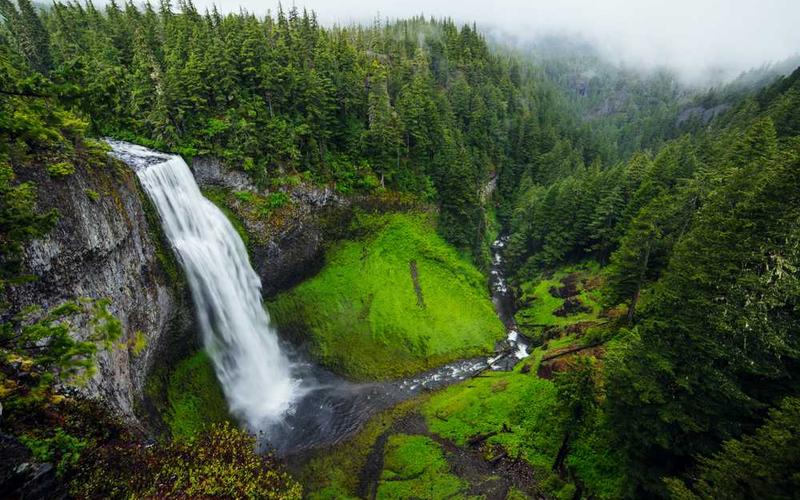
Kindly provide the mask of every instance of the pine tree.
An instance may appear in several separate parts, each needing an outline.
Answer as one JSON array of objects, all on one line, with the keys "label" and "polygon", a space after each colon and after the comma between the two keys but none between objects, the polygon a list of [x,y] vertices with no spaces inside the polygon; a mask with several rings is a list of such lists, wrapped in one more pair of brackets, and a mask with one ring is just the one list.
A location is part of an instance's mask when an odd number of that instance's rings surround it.
[{"label": "pine tree", "polygon": [[680,479],[672,478],[667,482],[672,498],[683,500],[726,498],[731,499],[772,498],[793,498],[800,487],[800,399],[790,397],[785,399],[778,407],[770,411],[768,420],[753,433],[724,443],[721,451],[712,456],[701,459],[691,490]]},{"label": "pine tree", "polygon": [[19,9],[9,0],[0,0],[0,15],[5,21],[4,25],[9,32],[18,50],[26,59],[31,68],[42,73],[47,73],[51,65],[51,60],[49,48],[49,34],[43,25],[35,9],[29,0],[21,0],[17,2]]},{"label": "pine tree", "polygon": [[663,492],[660,476],[682,473],[692,456],[712,453],[721,441],[739,436],[756,410],[776,401],[797,381],[800,344],[794,334],[800,322],[794,311],[800,301],[800,289],[794,269],[800,264],[800,211],[800,159],[796,153],[774,156],[774,129],[768,121],[761,121],[746,131],[733,147],[741,148],[743,157],[752,159],[748,164],[730,170],[700,210],[690,230],[675,244],[670,263],[641,316],[638,327],[638,340],[633,341],[623,357],[609,369],[608,402],[614,430],[630,459],[631,476],[653,492]]},{"label": "pine tree", "polygon": [[368,127],[364,134],[363,141],[365,154],[372,159],[374,168],[381,178],[381,186],[396,173],[399,167],[399,159],[401,140],[398,118],[391,104],[388,92],[385,71],[377,62],[373,64],[369,86]]},{"label": "pine tree", "polygon": [[559,417],[563,431],[562,441],[551,469],[558,472],[563,478],[565,474],[565,461],[568,455],[572,441],[578,434],[585,424],[589,421],[597,406],[597,389],[595,379],[596,375],[590,357],[580,356],[570,362],[569,369],[558,374],[554,380],[557,392],[557,398],[559,402]]},{"label": "pine tree", "polygon": [[[20,43],[27,58],[32,68],[44,74],[48,73],[51,67],[52,63],[49,44],[49,34],[30,0],[16,0],[19,7],[19,13],[18,20],[20,24],[18,28],[18,32],[21,38]],[[8,0],[4,0],[4,3],[8,3]]]}]

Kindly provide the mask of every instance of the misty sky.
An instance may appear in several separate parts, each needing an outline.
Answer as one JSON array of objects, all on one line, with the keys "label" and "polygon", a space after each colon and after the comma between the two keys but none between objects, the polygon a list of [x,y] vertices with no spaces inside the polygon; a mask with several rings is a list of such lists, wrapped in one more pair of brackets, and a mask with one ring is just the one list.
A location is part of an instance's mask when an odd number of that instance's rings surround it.
[{"label": "misty sky", "polygon": [[[710,69],[725,70],[735,73],[772,61],[778,61],[800,53],[800,0],[457,0],[296,0],[296,5],[314,10],[322,23],[370,22],[379,12],[382,17],[397,18],[422,13],[439,17],[448,16],[463,22],[475,21],[484,29],[507,34],[523,42],[535,36],[557,32],[580,35],[620,62],[634,66],[651,68],[662,64],[678,70],[688,78],[696,78]],[[277,7],[277,0],[194,0],[199,8],[215,3],[224,11],[238,10],[240,5],[258,15]],[[284,8],[292,5],[292,0],[283,0]]]}]

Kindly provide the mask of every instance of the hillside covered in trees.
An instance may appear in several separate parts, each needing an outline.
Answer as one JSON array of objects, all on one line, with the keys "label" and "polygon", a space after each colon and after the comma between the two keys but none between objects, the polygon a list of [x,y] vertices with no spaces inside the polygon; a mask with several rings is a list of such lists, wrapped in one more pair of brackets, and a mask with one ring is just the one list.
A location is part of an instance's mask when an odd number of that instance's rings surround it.
[{"label": "hillside covered in trees", "polygon": [[[482,496],[489,498],[792,498],[800,482],[800,411],[800,68],[780,77],[768,68],[716,89],[688,88],[667,71],[646,76],[624,70],[554,40],[523,51],[488,42],[476,26],[420,17],[362,25],[322,27],[313,13],[293,8],[265,16],[198,11],[189,0],[178,5],[59,3],[39,9],[27,0],[0,0],[0,383],[2,448],[56,465],[58,486],[76,497],[125,496],[345,497],[428,498]],[[16,310],[6,290],[42,277],[30,275],[28,244],[53,232],[61,207],[44,212],[38,205],[37,177],[66,181],[78,170],[123,183],[125,166],[107,159],[106,137],[221,163],[253,189],[204,191],[233,221],[254,260],[259,228],[279,234],[299,188],[356,206],[346,223],[326,214],[337,228],[312,276],[266,302],[283,334],[304,342],[313,359],[339,375],[372,381],[411,376],[456,358],[488,353],[501,334],[483,283],[491,271],[505,275],[526,351],[507,371],[492,371],[388,406],[345,439],[288,461],[255,451],[255,441],[227,421],[225,402],[202,350],[190,352],[179,382],[166,376],[166,403],[141,403],[138,414],[163,413],[166,426],[188,413],[180,431],[132,426],[106,405],[63,388],[91,377],[97,351],[121,345],[131,353],[147,348],[140,332],[125,332],[101,296],[38,312]],[[183,280],[170,252],[159,250],[158,261],[171,281]],[[0,494],[18,491],[10,478],[0,477]],[[93,203],[113,192],[84,188]],[[395,275],[402,274],[407,291],[395,292]]]},{"label": "hillside covered in trees", "polygon": [[[168,5],[138,7],[113,4],[101,11],[89,4],[56,4],[33,19],[30,6],[18,11],[10,3],[4,7],[7,43],[16,49],[8,61],[43,88],[85,115],[93,134],[135,140],[152,146],[171,149],[188,156],[214,154],[226,159],[260,181],[301,172],[317,182],[332,182],[342,193],[385,187],[439,203],[442,232],[454,245],[477,254],[486,228],[479,199],[486,183],[507,165],[548,152],[582,161],[592,155],[589,139],[570,125],[573,117],[556,112],[561,97],[554,88],[529,76],[534,70],[520,60],[491,52],[474,26],[457,27],[452,21],[416,19],[366,27],[321,28],[312,13],[295,9],[262,19],[250,14],[222,16],[215,11],[201,15],[190,2],[178,5],[180,14],[171,11]],[[10,82],[9,90],[14,91],[20,82]]]}]

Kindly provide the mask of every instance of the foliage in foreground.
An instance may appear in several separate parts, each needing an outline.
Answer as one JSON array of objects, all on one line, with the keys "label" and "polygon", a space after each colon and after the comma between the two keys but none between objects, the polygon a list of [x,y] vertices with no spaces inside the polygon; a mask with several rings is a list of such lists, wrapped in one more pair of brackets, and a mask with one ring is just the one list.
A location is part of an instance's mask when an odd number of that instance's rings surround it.
[{"label": "foliage in foreground", "polygon": [[800,398],[787,398],[776,408],[770,411],[768,420],[752,434],[725,442],[721,451],[710,457],[701,459],[691,491],[680,480],[670,479],[667,484],[674,499],[688,500],[721,498],[734,499],[763,498],[782,499],[794,498],[800,488]]},{"label": "foliage in foreground", "polygon": [[192,441],[175,441],[147,446],[138,443],[124,442],[102,447],[85,456],[77,468],[77,472],[71,482],[73,494],[80,497],[175,498],[219,497],[238,498],[300,499],[302,488],[282,471],[274,459],[255,453],[255,438],[227,423],[212,426]]}]

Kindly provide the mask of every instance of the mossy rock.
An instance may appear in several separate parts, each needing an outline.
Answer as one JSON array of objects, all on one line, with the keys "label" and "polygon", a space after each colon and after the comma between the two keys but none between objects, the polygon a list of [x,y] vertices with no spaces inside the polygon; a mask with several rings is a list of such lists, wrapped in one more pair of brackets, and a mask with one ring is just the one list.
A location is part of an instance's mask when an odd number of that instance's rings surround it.
[{"label": "mossy rock", "polygon": [[397,434],[389,437],[384,454],[384,466],[376,496],[377,499],[434,498],[463,498],[468,486],[466,482],[450,473],[450,468],[440,446],[428,436]]},{"label": "mossy rock", "polygon": [[340,242],[326,252],[326,263],[319,274],[269,302],[269,309],[283,333],[300,341],[309,340],[312,352],[322,363],[340,373],[358,379],[388,379],[408,375],[457,359],[491,352],[496,341],[504,336],[504,328],[494,312],[484,277],[471,263],[462,257],[436,233],[431,213],[397,213],[388,215],[357,215],[350,234],[364,234],[360,239]]}]

